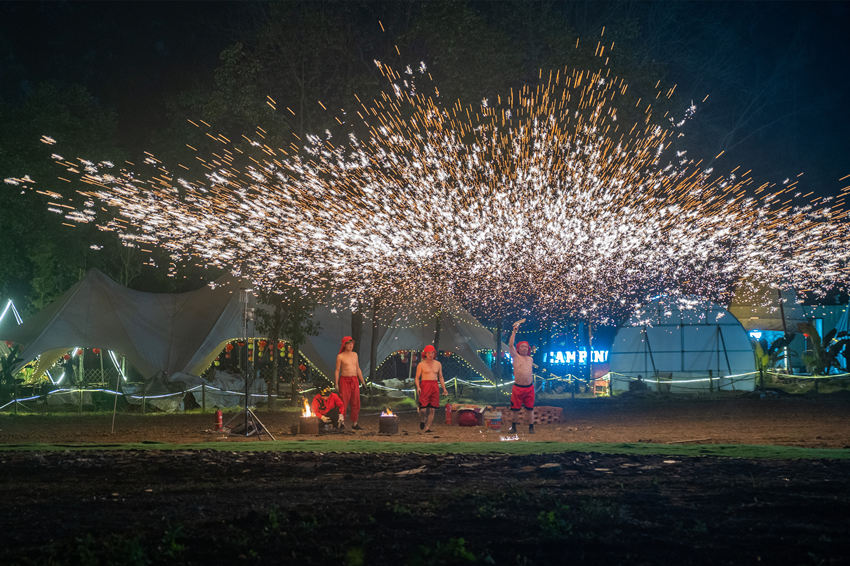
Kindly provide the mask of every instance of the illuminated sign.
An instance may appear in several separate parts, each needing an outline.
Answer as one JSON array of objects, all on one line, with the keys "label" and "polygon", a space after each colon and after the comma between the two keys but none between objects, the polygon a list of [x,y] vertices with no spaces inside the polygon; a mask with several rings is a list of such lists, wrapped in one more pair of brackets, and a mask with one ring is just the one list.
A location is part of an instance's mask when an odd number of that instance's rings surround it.
[{"label": "illuminated sign", "polygon": [[[576,350],[574,351],[552,351],[544,355],[544,362],[553,365],[588,365],[588,350]],[[590,350],[590,362],[595,364],[608,362],[609,350]]]}]

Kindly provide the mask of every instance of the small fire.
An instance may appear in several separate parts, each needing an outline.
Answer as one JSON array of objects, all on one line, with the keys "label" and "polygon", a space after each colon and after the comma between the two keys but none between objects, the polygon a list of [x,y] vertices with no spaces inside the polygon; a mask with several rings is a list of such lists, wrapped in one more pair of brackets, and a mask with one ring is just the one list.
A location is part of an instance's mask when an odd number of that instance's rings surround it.
[{"label": "small fire", "polygon": [[383,412],[381,414],[382,417],[387,416],[394,416],[394,415],[390,408],[385,408],[387,409]]},{"label": "small fire", "polygon": [[305,398],[304,403],[304,409],[302,415],[304,417],[310,417],[314,416],[314,415],[311,410],[310,406],[307,400]]}]

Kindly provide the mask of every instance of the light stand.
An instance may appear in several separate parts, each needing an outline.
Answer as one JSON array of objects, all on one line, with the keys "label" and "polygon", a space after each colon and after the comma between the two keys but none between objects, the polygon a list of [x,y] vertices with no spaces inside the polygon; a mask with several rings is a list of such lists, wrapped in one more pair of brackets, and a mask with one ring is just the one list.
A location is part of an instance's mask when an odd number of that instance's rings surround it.
[{"label": "light stand", "polygon": [[[240,293],[240,302],[243,308],[243,335],[246,346],[246,359],[244,368],[245,392],[244,425],[231,428],[232,434],[242,434],[246,437],[255,435],[259,437],[266,433],[272,440],[276,440],[273,436],[250,408],[249,397],[249,386],[252,381],[253,364],[251,362],[251,357],[247,355],[249,349],[247,346],[253,339],[249,330],[249,322],[254,323],[254,308],[250,306],[250,298],[252,294],[252,289],[241,288]],[[237,414],[227,423],[227,428],[234,421],[241,415]]]}]

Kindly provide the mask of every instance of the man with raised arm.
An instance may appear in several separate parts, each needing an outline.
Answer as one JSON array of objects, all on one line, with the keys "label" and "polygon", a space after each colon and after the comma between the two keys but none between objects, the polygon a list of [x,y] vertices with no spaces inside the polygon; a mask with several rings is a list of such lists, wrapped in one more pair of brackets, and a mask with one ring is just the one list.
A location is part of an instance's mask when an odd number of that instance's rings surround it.
[{"label": "man with raised arm", "polygon": [[343,402],[342,421],[346,412],[350,409],[350,417],[353,430],[360,430],[359,422],[360,402],[360,392],[359,387],[361,383],[365,387],[365,381],[359,365],[359,359],[357,354],[354,350],[354,341],[352,337],[346,335],[342,340],[340,351],[337,357],[334,378],[336,388]]},{"label": "man with raised arm", "polygon": [[439,398],[438,381],[444,395],[449,396],[445,385],[441,363],[435,360],[437,353],[435,347],[429,344],[424,349],[422,353],[423,359],[417,366],[415,377],[415,385],[419,399],[420,411],[420,430],[427,432],[432,432],[431,430],[436,410],[439,406]]},{"label": "man with raised arm", "polygon": [[524,341],[519,342],[515,348],[514,343],[518,328],[526,319],[522,319],[514,323],[508,346],[513,365],[514,379],[511,395],[511,411],[512,423],[510,433],[516,433],[516,423],[520,410],[524,408],[528,419],[528,430],[529,434],[534,434],[534,407],[535,395],[533,379],[533,360],[528,342]]}]

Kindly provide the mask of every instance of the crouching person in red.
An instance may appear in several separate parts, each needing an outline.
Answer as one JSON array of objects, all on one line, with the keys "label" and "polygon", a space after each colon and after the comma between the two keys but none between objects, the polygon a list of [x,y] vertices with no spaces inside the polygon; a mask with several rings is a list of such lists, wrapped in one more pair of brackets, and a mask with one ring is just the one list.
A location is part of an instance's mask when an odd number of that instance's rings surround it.
[{"label": "crouching person in red", "polygon": [[327,387],[323,387],[319,393],[313,399],[311,405],[312,412],[319,417],[322,424],[322,430],[339,430],[344,428],[343,402],[339,396]]}]

